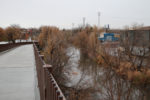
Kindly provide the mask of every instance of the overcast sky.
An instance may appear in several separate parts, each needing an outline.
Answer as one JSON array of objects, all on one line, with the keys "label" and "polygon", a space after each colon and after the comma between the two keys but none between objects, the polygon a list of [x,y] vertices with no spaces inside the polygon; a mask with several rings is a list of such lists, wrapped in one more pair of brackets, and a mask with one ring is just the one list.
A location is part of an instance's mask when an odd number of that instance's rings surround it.
[{"label": "overcast sky", "polygon": [[22,27],[27,27],[25,28],[32,27],[38,27],[42,25],[50,25],[57,26],[61,28],[72,28],[72,23],[76,24],[73,26],[76,27],[80,24],[82,23],[83,16],[84,17],[86,17],[86,23],[88,23],[92,25],[97,25],[98,15],[98,11],[102,12],[101,13],[101,16],[100,25],[103,26],[106,24],[110,24],[111,29],[112,28],[121,28],[126,25],[130,25],[136,22],[137,23],[142,24],[142,23],[147,26],[150,25],[150,0],[0,0],[0,27],[6,27],[12,24],[18,24]]}]

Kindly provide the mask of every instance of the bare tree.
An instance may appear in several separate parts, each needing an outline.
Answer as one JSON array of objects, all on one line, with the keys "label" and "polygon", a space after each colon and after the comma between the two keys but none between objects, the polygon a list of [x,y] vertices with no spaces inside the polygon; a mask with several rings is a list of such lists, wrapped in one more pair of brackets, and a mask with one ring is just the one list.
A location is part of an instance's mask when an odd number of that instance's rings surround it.
[{"label": "bare tree", "polygon": [[5,29],[5,33],[9,42],[10,41],[13,43],[15,43],[15,40],[20,38],[21,31],[19,26],[17,25],[12,25],[10,26]]},{"label": "bare tree", "polygon": [[4,29],[0,27],[0,41],[6,41],[6,39],[7,41],[6,36],[4,32]]}]

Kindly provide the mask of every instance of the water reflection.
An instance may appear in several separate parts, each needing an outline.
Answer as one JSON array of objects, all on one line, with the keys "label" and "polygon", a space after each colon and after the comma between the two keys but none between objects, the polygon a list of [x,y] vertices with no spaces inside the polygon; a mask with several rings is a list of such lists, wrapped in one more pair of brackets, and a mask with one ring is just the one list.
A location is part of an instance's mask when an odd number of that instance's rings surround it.
[{"label": "water reflection", "polygon": [[[72,94],[72,93],[76,93],[73,96],[74,96],[75,100],[116,100],[146,100],[145,97],[144,93],[139,89],[131,84],[130,83],[129,81],[124,80],[114,72],[113,71],[111,68],[104,68],[101,66],[97,65],[94,61],[87,57],[88,56],[82,53],[77,49],[73,47],[69,48],[68,49],[68,56],[72,56],[71,57],[68,64],[65,69],[65,74],[68,81],[65,85],[71,88],[74,92],[69,92],[71,93],[66,96],[72,96]],[[70,98],[73,100],[73,97],[68,97],[71,100]]]}]

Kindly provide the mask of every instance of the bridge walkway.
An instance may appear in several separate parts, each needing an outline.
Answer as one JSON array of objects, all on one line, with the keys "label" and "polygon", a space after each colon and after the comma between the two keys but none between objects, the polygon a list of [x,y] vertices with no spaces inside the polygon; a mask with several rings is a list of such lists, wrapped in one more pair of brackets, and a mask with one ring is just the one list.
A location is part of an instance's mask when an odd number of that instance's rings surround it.
[{"label": "bridge walkway", "polygon": [[26,45],[20,46],[9,51],[4,53],[0,53],[0,100],[39,100],[39,91],[37,85],[37,79],[36,75],[34,53],[33,49],[33,45],[31,43],[30,45]]}]

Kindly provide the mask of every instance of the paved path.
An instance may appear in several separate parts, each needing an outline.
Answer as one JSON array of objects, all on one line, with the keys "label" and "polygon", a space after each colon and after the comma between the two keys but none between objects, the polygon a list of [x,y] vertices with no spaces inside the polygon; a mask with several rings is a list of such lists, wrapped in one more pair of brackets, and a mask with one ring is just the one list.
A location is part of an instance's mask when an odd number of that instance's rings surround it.
[{"label": "paved path", "polygon": [[5,53],[0,53],[0,100],[39,100],[38,93],[35,70],[34,59],[33,46],[31,45],[25,45],[16,48]]}]

